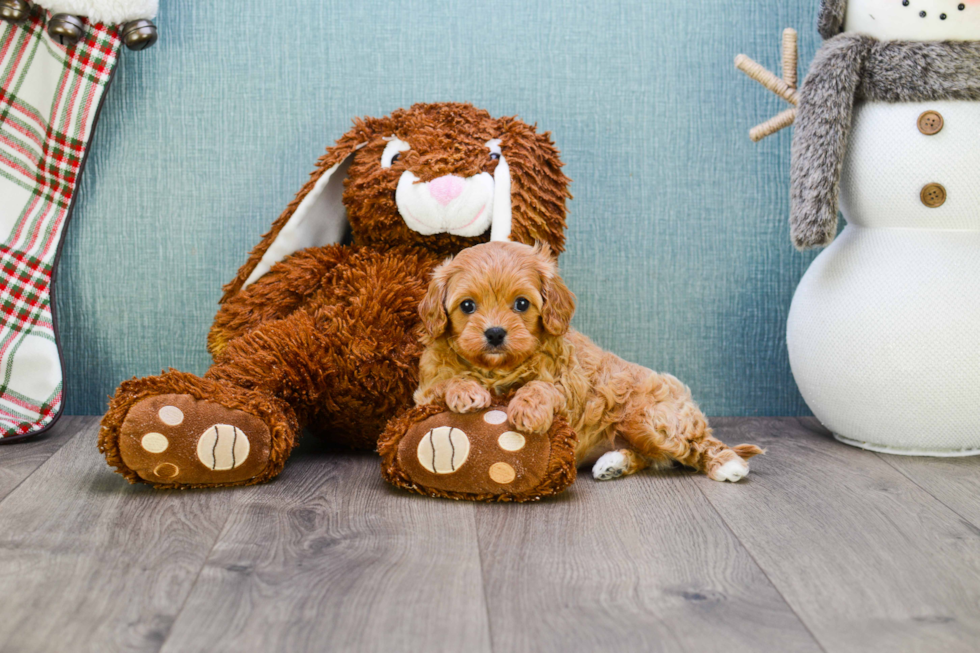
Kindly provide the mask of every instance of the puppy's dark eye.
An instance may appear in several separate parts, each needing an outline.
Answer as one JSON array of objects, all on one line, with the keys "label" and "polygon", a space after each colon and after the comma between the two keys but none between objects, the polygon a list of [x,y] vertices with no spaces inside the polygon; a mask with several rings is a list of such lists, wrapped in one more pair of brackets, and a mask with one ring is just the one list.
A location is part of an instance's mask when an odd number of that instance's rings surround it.
[{"label": "puppy's dark eye", "polygon": [[515,300],[514,305],[514,311],[521,313],[526,312],[530,307],[530,301],[523,297],[520,297]]},{"label": "puppy's dark eye", "polygon": [[476,305],[474,301],[467,299],[460,303],[459,307],[462,312],[466,314],[473,314],[476,310]]},{"label": "puppy's dark eye", "polygon": [[501,156],[500,153],[494,152],[493,152],[489,155],[491,160],[499,160]]}]

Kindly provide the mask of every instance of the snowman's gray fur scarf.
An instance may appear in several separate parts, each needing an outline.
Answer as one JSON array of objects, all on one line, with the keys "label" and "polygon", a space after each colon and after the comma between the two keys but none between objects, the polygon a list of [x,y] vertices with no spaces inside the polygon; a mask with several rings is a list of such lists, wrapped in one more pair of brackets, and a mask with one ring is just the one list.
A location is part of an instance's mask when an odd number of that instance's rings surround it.
[{"label": "snowman's gray fur scarf", "polygon": [[844,33],[829,39],[816,55],[801,89],[792,148],[791,179],[791,234],[794,244],[800,249],[825,246],[833,240],[837,231],[840,175],[856,100],[883,102],[918,102],[938,100],[965,100],[980,101],[980,42],[931,42],[883,41],[853,33]]}]

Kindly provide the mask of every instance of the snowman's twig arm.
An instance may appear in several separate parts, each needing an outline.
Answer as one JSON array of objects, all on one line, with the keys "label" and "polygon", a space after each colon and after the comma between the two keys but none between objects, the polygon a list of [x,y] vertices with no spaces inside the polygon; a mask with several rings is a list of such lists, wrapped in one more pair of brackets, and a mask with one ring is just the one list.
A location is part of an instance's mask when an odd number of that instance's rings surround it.
[{"label": "snowman's twig arm", "polygon": [[783,31],[782,52],[783,57],[782,64],[782,79],[791,88],[796,89],[798,84],[798,34],[793,28],[788,28]]},{"label": "snowman's twig arm", "polygon": [[792,108],[784,111],[750,130],[750,137],[753,142],[757,142],[783,129],[788,127],[794,123],[798,112],[797,108]]},{"label": "snowman's twig arm", "polygon": [[740,54],[735,59],[735,64],[737,68],[769,90],[789,103],[794,105],[798,104],[798,92],[790,86],[783,80],[744,54]]},{"label": "snowman's twig arm", "polygon": [[[748,76],[793,106],[799,105],[799,94],[797,90],[798,43],[797,32],[790,27],[783,31],[782,44],[782,79],[742,53],[735,58],[735,66]],[[756,142],[793,124],[796,116],[795,110],[791,109],[783,112],[750,130],[750,139]]]}]

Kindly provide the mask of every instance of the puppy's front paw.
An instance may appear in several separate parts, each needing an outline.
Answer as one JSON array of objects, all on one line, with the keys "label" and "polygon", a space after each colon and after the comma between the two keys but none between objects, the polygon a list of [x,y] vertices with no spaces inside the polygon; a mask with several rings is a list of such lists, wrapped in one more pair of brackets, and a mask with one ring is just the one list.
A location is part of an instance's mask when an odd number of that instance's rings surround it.
[{"label": "puppy's front paw", "polygon": [[516,430],[525,433],[545,433],[550,429],[554,416],[550,405],[546,402],[538,401],[534,395],[518,393],[508,404],[507,415],[510,423],[514,426]]},{"label": "puppy's front paw", "polygon": [[629,466],[629,461],[626,455],[619,451],[611,451],[601,456],[593,466],[592,473],[594,478],[601,481],[612,480],[621,476],[625,473]]},{"label": "puppy's front paw", "polygon": [[468,381],[453,383],[447,390],[445,396],[446,404],[453,413],[469,413],[478,411],[489,407],[493,401],[489,391],[474,381]]},{"label": "puppy's front paw", "polygon": [[708,476],[713,480],[721,482],[727,481],[732,482],[737,482],[749,474],[749,467],[747,463],[740,458],[735,458],[726,462],[712,471]]}]

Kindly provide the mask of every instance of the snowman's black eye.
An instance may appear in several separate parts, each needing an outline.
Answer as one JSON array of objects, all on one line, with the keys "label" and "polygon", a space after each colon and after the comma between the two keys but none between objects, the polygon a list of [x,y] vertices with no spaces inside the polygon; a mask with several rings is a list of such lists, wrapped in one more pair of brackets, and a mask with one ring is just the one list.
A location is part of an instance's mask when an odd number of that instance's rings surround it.
[{"label": "snowman's black eye", "polygon": [[942,20],[946,20],[947,18],[947,14],[944,13],[940,15],[940,19]]},{"label": "snowman's black eye", "polygon": [[962,4],[962,3],[958,5],[958,10],[962,11],[965,10],[965,4]]},{"label": "snowman's black eye", "polygon": [[473,300],[467,299],[460,303],[459,307],[461,311],[465,314],[470,314],[474,313],[476,309],[476,305]]},{"label": "snowman's black eye", "polygon": [[927,12],[923,11],[922,11],[919,13],[920,17],[924,18],[927,16]]},{"label": "snowman's black eye", "polygon": [[907,7],[908,6],[910,5],[910,0],[903,0],[902,5]]}]

